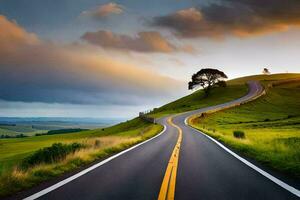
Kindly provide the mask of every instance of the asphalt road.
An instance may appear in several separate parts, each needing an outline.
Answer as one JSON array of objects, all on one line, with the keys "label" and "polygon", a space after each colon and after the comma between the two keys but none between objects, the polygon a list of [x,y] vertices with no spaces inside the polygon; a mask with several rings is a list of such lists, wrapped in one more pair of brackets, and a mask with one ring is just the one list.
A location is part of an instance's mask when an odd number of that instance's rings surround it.
[{"label": "asphalt road", "polygon": [[262,87],[256,82],[251,82],[249,93],[244,97],[228,103],[182,114],[173,117],[173,123],[179,127],[177,128],[167,122],[167,117],[159,120],[160,123],[166,126],[166,131],[158,137],[122,155],[78,178],[40,197],[39,199],[60,199],[64,200],[105,199],[127,199],[131,200],[138,199],[157,199],[160,192],[161,187],[169,161],[175,146],[178,142],[179,133],[178,128],[182,130],[182,138],[179,157],[176,182],[175,199],[202,199],[206,200],[227,199],[234,200],[251,199],[281,199],[298,199],[297,197],[268,179],[249,167],[217,145],[209,139],[184,123],[186,117],[196,113],[227,106],[236,103],[242,102],[254,96],[262,91]]}]

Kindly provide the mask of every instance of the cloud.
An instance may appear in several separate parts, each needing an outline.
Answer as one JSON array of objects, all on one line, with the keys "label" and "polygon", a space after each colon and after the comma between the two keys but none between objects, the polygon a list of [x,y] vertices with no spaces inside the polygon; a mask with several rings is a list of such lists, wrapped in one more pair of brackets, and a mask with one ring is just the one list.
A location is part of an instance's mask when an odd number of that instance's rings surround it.
[{"label": "cloud", "polygon": [[40,39],[35,35],[27,32],[15,22],[10,21],[3,16],[0,16],[0,27],[1,31],[0,36],[0,99],[8,101],[36,102],[57,103],[90,104],[106,105],[110,104],[123,105],[139,105],[149,101],[153,101],[176,95],[179,89],[185,87],[181,82],[161,75],[157,73],[135,65],[129,62],[119,59],[111,53],[109,55],[89,46],[78,44],[68,45],[64,46],[44,41]]},{"label": "cloud", "polygon": [[97,7],[97,8],[81,12],[81,16],[87,16],[92,17],[96,19],[102,19],[114,14],[117,15],[123,13],[123,6],[115,3],[109,3],[102,5]]},{"label": "cloud", "polygon": [[116,34],[110,31],[100,30],[96,32],[88,32],[84,34],[81,38],[86,41],[92,44],[105,48],[109,48],[123,50],[127,50],[139,52],[159,52],[166,53],[178,51],[182,51],[193,54],[194,50],[192,46],[185,46],[179,47],[173,44],[164,37],[158,32],[152,31],[144,32],[140,32],[134,37],[122,34]]},{"label": "cloud", "polygon": [[40,42],[36,35],[32,33],[29,33],[25,31],[20,27],[19,27],[17,23],[12,21],[8,21],[5,16],[1,15],[0,16],[0,25],[1,29],[0,34],[0,54],[9,56],[10,52],[15,52],[16,48],[23,46],[31,45],[33,46],[39,44]]},{"label": "cloud", "polygon": [[110,48],[128,50],[144,52],[171,52],[176,50],[175,46],[166,40],[160,33],[156,32],[139,32],[136,37],[133,37],[121,34],[116,34],[112,32],[100,30],[96,32],[88,32],[84,34],[81,38],[86,41],[92,44],[100,46],[106,48]]},{"label": "cloud", "polygon": [[245,37],[270,33],[275,32],[287,31],[290,27],[296,27],[300,25],[300,1],[296,0],[263,0],[223,0],[216,3],[212,3],[206,6],[195,8],[190,8],[177,11],[168,15],[156,17],[153,20],[152,25],[155,26],[168,28],[175,32],[177,36],[189,38],[200,37],[221,38],[229,35],[241,37]]}]

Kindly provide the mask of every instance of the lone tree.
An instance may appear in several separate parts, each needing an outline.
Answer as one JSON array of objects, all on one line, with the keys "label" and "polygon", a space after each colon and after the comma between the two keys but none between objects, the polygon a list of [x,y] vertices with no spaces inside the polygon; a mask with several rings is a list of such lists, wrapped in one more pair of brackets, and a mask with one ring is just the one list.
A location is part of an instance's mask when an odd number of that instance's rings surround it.
[{"label": "lone tree", "polygon": [[214,85],[217,85],[222,87],[226,87],[226,82],[223,80],[228,78],[226,74],[223,72],[216,69],[209,68],[205,68],[192,75],[191,81],[188,84],[188,89],[191,90],[198,86],[202,87],[203,88],[206,95],[207,96]]},{"label": "lone tree", "polygon": [[262,73],[266,75],[270,75],[271,74],[268,68],[264,68]]}]

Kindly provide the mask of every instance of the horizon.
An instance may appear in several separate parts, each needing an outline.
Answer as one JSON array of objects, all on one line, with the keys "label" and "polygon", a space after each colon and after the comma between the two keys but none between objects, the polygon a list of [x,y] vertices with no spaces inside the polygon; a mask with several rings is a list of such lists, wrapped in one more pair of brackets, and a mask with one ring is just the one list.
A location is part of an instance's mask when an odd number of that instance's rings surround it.
[{"label": "horizon", "polygon": [[[138,116],[138,112],[140,112],[140,110],[131,116],[123,117],[118,117],[114,116],[110,117],[84,117],[62,116],[1,116],[0,114],[0,121],[4,118],[11,118],[28,119],[26,118],[39,119],[37,118],[45,119],[49,118],[50,119],[62,119],[60,120],[67,119],[78,119],[97,120],[117,120],[120,122],[128,120]],[[265,75],[263,74],[252,74],[254,75],[249,75],[245,76],[237,77],[231,79],[225,80],[228,81],[229,81],[240,78],[247,77],[255,76],[260,75]],[[300,74],[298,73],[293,72],[289,73],[274,73],[271,75],[290,74]],[[169,101],[164,104],[157,106],[159,107],[171,102],[178,100],[176,99]],[[197,88],[199,89],[193,90],[189,93],[191,94],[192,93],[202,88]],[[149,108],[148,110],[150,110],[154,109],[154,106],[153,108]],[[179,97],[177,98],[181,98],[185,96],[186,95]],[[187,95],[189,95],[188,93]],[[144,109],[143,111],[145,111]]]},{"label": "horizon", "polygon": [[33,0],[23,2],[13,0],[0,2],[0,115],[7,117],[60,117],[131,118],[138,115],[138,112],[158,107],[191,93],[186,86],[192,75],[202,68],[215,68],[223,71],[231,79],[240,77],[260,74],[263,68],[267,67],[272,73],[299,73],[300,64],[297,58],[300,44],[300,16],[297,12],[300,4],[292,0],[288,4],[277,0],[271,2],[249,1],[238,2],[233,0],[179,1],[166,0],[149,2],[145,1],[134,2],[128,1],[100,1],[90,0],[82,2],[68,0],[44,2]]}]

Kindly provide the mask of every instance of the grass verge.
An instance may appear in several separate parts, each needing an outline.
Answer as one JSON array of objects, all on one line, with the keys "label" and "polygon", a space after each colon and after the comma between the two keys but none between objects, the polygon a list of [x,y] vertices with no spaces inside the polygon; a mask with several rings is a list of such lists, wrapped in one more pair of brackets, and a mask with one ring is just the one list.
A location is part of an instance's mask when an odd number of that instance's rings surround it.
[{"label": "grass verge", "polygon": [[[0,158],[1,165],[3,163],[6,167],[1,166],[2,172],[0,178],[0,196],[4,196],[9,195],[21,190],[32,187],[43,181],[56,177],[65,173],[86,165],[98,159],[103,159],[152,137],[162,131],[163,127],[160,125],[148,123],[136,118],[134,119],[106,129],[98,129],[84,132],[55,135],[24,138],[9,139],[0,141],[0,149],[6,151],[8,155],[1,151]],[[56,142],[62,142],[64,147],[67,149],[74,144],[79,144],[84,147],[69,151],[62,157],[61,156],[58,162],[37,162],[24,169],[22,165],[25,161],[29,159],[39,152],[41,148],[49,147]],[[27,153],[21,153],[25,151]]]}]

